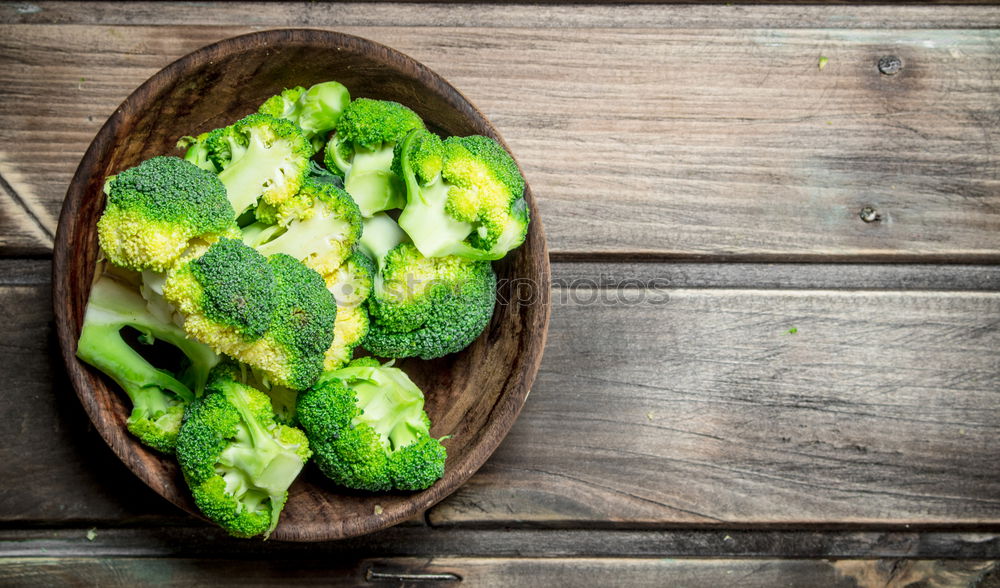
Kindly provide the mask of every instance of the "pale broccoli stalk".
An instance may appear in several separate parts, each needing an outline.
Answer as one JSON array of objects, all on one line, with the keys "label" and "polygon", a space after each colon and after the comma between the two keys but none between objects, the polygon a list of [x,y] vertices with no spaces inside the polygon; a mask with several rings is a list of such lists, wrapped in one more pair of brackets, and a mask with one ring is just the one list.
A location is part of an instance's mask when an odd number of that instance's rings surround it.
[{"label": "pale broccoli stalk", "polygon": [[259,108],[259,112],[288,120],[298,125],[316,150],[322,149],[327,134],[334,129],[342,113],[350,102],[350,94],[346,87],[334,80],[313,85],[307,90],[301,87],[297,87],[285,90],[280,94],[271,97]]},{"label": "pale broccoli stalk", "polygon": [[353,362],[348,367],[326,373],[314,387],[300,395],[298,413],[301,425],[309,439],[316,463],[324,474],[337,483],[350,488],[372,491],[401,490],[420,490],[430,486],[443,475],[447,451],[429,432],[431,424],[424,410],[424,398],[422,392],[400,369],[388,366],[379,366],[377,361],[367,358]]},{"label": "pale broccoli stalk", "polygon": [[399,217],[399,223],[423,255],[430,257],[453,255],[475,260],[497,260],[521,244],[526,237],[529,220],[527,204],[523,197],[524,181],[513,159],[496,141],[483,136],[451,137],[443,141],[427,130],[417,130],[410,133],[397,147],[392,168],[405,180],[407,203]]},{"label": "pale broccoli stalk", "polygon": [[301,430],[275,423],[270,402],[264,393],[242,384],[233,378],[234,366],[226,364],[214,372],[205,397],[191,407],[181,428],[177,444],[177,457],[196,503],[205,515],[235,536],[250,537],[262,534],[269,535],[277,525],[280,514],[287,500],[288,490],[311,455],[307,439]]},{"label": "pale broccoli stalk", "polygon": [[[107,277],[101,277],[93,285],[78,345],[77,357],[113,378],[130,398],[133,407],[127,423],[128,429],[144,443],[162,452],[173,453],[184,409],[205,386],[209,372],[220,359],[209,347],[187,338],[181,328],[150,313],[145,300],[135,291]],[[175,376],[156,368],[124,340],[121,330],[129,326],[140,333],[140,342],[151,344],[156,339],[176,346],[187,357],[189,382],[184,384]]]}]

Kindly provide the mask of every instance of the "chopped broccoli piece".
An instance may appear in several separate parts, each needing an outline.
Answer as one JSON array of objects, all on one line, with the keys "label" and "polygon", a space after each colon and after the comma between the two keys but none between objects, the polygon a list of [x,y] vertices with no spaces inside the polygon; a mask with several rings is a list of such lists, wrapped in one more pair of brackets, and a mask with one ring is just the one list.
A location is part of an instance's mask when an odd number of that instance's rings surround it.
[{"label": "chopped broccoli piece", "polygon": [[177,458],[196,503],[203,514],[233,535],[239,537],[268,536],[277,525],[280,514],[287,500],[288,489],[312,454],[307,438],[301,430],[277,424],[274,420],[270,401],[264,393],[242,384],[233,378],[232,367],[224,364],[213,375],[204,397],[189,407],[177,439]]},{"label": "chopped broccoli piece", "polygon": [[164,297],[184,314],[184,328],[188,335],[211,346],[215,349],[264,372],[276,383],[296,389],[304,389],[315,381],[322,369],[324,353],[332,343],[336,309],[335,301],[319,274],[288,255],[276,254],[267,258],[238,240],[222,239],[209,247],[195,252],[169,272],[163,288]]},{"label": "chopped broccoli piece", "polygon": [[524,181],[513,159],[496,141],[483,136],[451,137],[443,141],[425,129],[412,132],[397,146],[392,168],[406,182],[407,202],[399,218],[399,223],[424,255],[430,257],[457,255],[474,260],[495,260],[522,244],[527,234],[529,215],[524,195]]},{"label": "chopped broccoli piece", "polygon": [[405,191],[399,178],[391,169],[395,145],[414,129],[424,129],[424,123],[417,114],[408,108],[395,102],[361,98],[349,103],[337,123],[334,135],[326,145],[324,160],[330,170],[344,175],[346,189],[358,204],[363,215],[368,217],[379,211],[401,208],[405,202]]},{"label": "chopped broccoli piece", "polygon": [[464,349],[481,333],[490,320],[495,304],[496,277],[488,261],[472,261],[455,256],[427,258],[421,254],[390,217],[382,214],[366,220],[360,245],[362,250],[374,259],[378,270],[373,281],[373,291],[367,303],[370,320],[369,329],[362,346],[375,355],[391,358],[417,357],[431,359]]},{"label": "chopped broccoli piece", "polygon": [[111,263],[128,269],[163,271],[177,260],[195,238],[211,240],[220,236],[238,236],[234,212],[226,198],[225,188],[213,174],[177,157],[154,157],[119,174],[106,184],[108,195],[106,207],[97,225],[100,246]]},{"label": "chopped broccoli piece", "polygon": [[296,87],[283,90],[280,94],[272,96],[259,106],[258,113],[265,114],[278,118],[283,118],[296,123],[301,106],[298,101],[305,91],[305,87],[297,86]]},{"label": "chopped broccoli piece", "polygon": [[431,359],[463,350],[480,334],[489,322],[495,305],[496,277],[489,262],[468,260],[455,256],[429,258],[422,256],[413,244],[403,243],[390,250],[383,262],[383,269],[367,303],[371,322],[363,347],[377,356],[392,358],[418,357]]},{"label": "chopped broccoli piece", "polygon": [[209,156],[220,170],[218,177],[225,186],[230,202],[238,217],[260,201],[277,206],[297,193],[305,177],[313,150],[312,146],[299,127],[290,121],[265,114],[256,113],[248,116],[230,126],[212,131],[206,140]]},{"label": "chopped broccoli piece", "polygon": [[267,336],[281,351],[285,359],[277,366],[265,370],[274,376],[278,383],[299,390],[306,388],[314,383],[322,371],[325,353],[333,341],[337,306],[332,293],[327,289],[321,276],[292,257],[282,254],[274,254],[268,260],[274,270],[277,291],[276,310]]},{"label": "chopped broccoli piece", "polygon": [[277,220],[278,224],[259,221],[245,228],[243,232],[245,243],[266,255],[282,253],[292,256],[324,275],[335,271],[349,255],[362,230],[362,218],[358,207],[345,191],[330,184],[307,179],[297,195],[276,209],[262,205],[258,210],[258,219],[262,208],[266,208],[278,214],[279,219],[268,218],[269,222]]},{"label": "chopped broccoli piece", "polygon": [[[106,276],[102,276],[93,284],[76,355],[115,380],[130,398],[133,407],[127,422],[128,429],[145,444],[165,453],[173,453],[184,407],[203,391],[210,371],[218,362],[218,358],[209,347],[185,337],[184,331],[177,325],[154,316],[139,293]],[[189,381],[186,385],[177,377],[154,367],[124,339],[121,332],[127,326],[140,332],[140,342],[165,341],[178,349],[187,357]]]},{"label": "chopped broccoli piece", "polygon": [[333,481],[348,488],[372,491],[401,490],[420,490],[430,486],[443,475],[447,449],[428,432],[431,424],[424,410],[424,397],[419,388],[398,368],[377,366],[369,360],[353,363],[345,368],[325,373],[314,387],[299,396],[298,417],[314,452],[314,459],[322,472]]},{"label": "chopped broccoli piece", "polygon": [[326,134],[334,129],[342,113],[350,102],[350,94],[346,87],[334,80],[313,85],[307,90],[301,87],[287,89],[280,94],[273,96],[260,106],[259,112],[288,120],[298,125],[317,150],[322,148]]},{"label": "chopped broccoli piece", "polygon": [[208,139],[211,133],[207,132],[196,137],[188,136],[182,137],[177,143],[176,147],[181,150],[185,151],[184,159],[204,170],[217,174],[219,170],[212,159],[210,151],[208,147]]}]

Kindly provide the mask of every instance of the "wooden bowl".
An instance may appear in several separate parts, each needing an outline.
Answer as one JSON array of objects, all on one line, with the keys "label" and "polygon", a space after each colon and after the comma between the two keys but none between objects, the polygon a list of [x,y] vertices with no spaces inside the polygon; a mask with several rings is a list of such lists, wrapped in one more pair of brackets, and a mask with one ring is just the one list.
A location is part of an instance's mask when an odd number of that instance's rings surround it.
[{"label": "wooden bowl", "polygon": [[[495,128],[461,93],[427,67],[392,49],[364,39],[334,32],[295,29],[265,31],[227,39],[193,52],[162,69],[131,94],[102,127],[88,149],[68,189],[59,224],[54,253],[53,298],[62,353],[75,390],[100,434],[127,466],[155,491],[190,513],[198,514],[175,459],[148,449],[128,433],[125,423],[131,407],[126,396],[110,381],[75,357],[98,248],[95,226],[104,205],[103,179],[155,155],[174,154],[177,138],[224,126],[256,110],[261,101],[285,88],[336,79],[347,86],[353,96],[393,100],[405,104],[422,116],[431,128],[445,135],[482,134],[503,142]],[[298,541],[330,540],[369,533],[413,517],[452,493],[484,463],[510,429],[526,398],[540,363],[548,322],[549,265],[541,223],[529,188],[525,193],[532,217],[527,243],[494,265],[500,282],[500,301],[485,332],[465,351],[430,362],[408,360],[400,364],[426,393],[426,409],[434,424],[433,436],[452,436],[444,442],[449,454],[443,478],[427,490],[415,493],[371,494],[341,490],[310,466],[295,484],[272,539]],[[534,299],[525,300],[522,284],[532,284]]]}]

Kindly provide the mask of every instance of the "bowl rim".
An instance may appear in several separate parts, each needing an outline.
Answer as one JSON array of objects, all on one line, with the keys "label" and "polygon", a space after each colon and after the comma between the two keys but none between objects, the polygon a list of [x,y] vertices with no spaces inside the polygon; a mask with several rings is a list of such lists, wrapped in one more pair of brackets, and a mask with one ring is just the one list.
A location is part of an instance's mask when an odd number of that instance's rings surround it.
[{"label": "bowl rim", "polygon": [[[509,147],[486,116],[445,79],[421,63],[388,46],[357,36],[330,30],[307,28],[275,28],[221,39],[186,54],[157,71],[128,95],[102,126],[88,147],[69,184],[62,208],[53,247],[52,298],[57,336],[63,361],[75,392],[102,438],[129,470],[159,495],[194,516],[204,519],[190,500],[185,486],[178,501],[172,485],[154,474],[155,469],[136,468],[132,458],[138,442],[122,427],[104,423],[104,412],[87,382],[89,373],[94,373],[75,356],[80,326],[70,315],[73,269],[92,277],[93,269],[74,266],[75,253],[67,246],[82,228],[75,222],[100,157],[111,147],[111,142],[130,113],[139,111],[143,104],[155,98],[175,81],[196,71],[207,61],[239,54],[244,50],[284,43],[315,45],[328,49],[346,48],[391,66],[396,71],[403,70],[481,128],[482,133],[498,141],[516,159]],[[525,196],[532,219],[529,229],[534,235],[532,242],[537,251],[532,256],[540,259],[539,292],[544,294],[539,305],[538,332],[534,334],[535,343],[525,348],[521,360],[520,380],[499,397],[484,433],[464,454],[466,460],[448,464],[451,475],[446,485],[442,480],[423,491],[357,523],[347,532],[345,525],[330,525],[308,534],[295,533],[279,525],[271,536],[272,540],[293,541],[324,541],[359,536],[395,525],[425,511],[460,488],[490,457],[508,433],[524,404],[538,371],[546,341],[551,311],[549,301],[551,271],[544,231],[533,195],[526,181]]]}]

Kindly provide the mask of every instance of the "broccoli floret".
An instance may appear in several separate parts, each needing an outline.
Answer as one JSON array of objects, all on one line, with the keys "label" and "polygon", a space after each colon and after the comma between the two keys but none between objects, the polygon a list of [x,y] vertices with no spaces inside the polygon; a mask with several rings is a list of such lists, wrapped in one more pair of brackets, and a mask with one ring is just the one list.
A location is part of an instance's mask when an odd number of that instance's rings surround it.
[{"label": "broccoli floret", "polygon": [[529,214],[523,195],[525,185],[514,159],[495,141],[484,136],[451,137],[443,141],[425,129],[412,132],[397,146],[392,168],[404,180],[408,201],[399,217],[399,223],[423,254],[430,257],[457,255],[470,259],[493,260],[502,258],[506,253],[522,244],[527,234]]},{"label": "broccoli floret", "polygon": [[422,256],[413,244],[406,243],[396,246],[385,258],[383,271],[375,282],[374,292],[367,302],[371,323],[363,347],[377,356],[393,358],[417,357],[431,359],[463,350],[480,334],[489,322],[495,305],[496,277],[489,262],[468,260],[455,256],[429,258]]},{"label": "broccoli floret", "polygon": [[373,291],[367,303],[370,319],[369,331],[361,345],[373,354],[383,357],[400,358],[417,356],[427,360],[464,349],[480,334],[490,320],[495,304],[496,277],[488,261],[472,261],[455,256],[427,258],[422,255],[388,216],[380,215],[368,220],[365,225],[360,247],[377,262],[378,272],[373,282]]},{"label": "broccoli floret", "polygon": [[304,179],[313,148],[299,127],[290,121],[255,112],[232,125],[211,132],[205,142],[209,156],[220,170],[218,177],[225,186],[230,202],[238,217],[260,201],[277,206],[297,193]]},{"label": "broccoli floret", "polygon": [[335,271],[348,256],[362,232],[362,217],[357,205],[345,191],[330,184],[307,179],[296,196],[275,209],[264,205],[258,207],[258,219],[262,208],[266,208],[276,213],[278,218],[266,218],[273,223],[276,219],[278,224],[259,221],[245,228],[243,232],[245,243],[266,255],[282,253],[292,256],[324,275]]},{"label": "broccoli floret", "polygon": [[399,178],[391,169],[394,146],[412,130],[424,128],[424,123],[417,114],[408,108],[395,102],[361,98],[349,103],[337,123],[334,135],[326,145],[324,161],[330,170],[345,176],[345,188],[357,202],[364,216],[368,217],[379,211],[400,208],[405,204],[405,190]]},{"label": "broccoli floret", "polygon": [[297,85],[296,87],[285,89],[279,94],[272,96],[259,106],[258,113],[265,114],[278,118],[284,118],[296,122],[301,107],[298,103],[299,98],[305,92],[305,88]]},{"label": "broccoli floret", "polygon": [[200,168],[217,174],[219,170],[212,159],[210,151],[208,147],[208,139],[211,133],[207,132],[196,137],[188,136],[182,137],[176,144],[177,149],[185,151],[184,159],[192,163]]},{"label": "broccoli floret", "polygon": [[195,238],[211,240],[221,235],[234,236],[239,234],[233,209],[226,198],[225,188],[215,175],[187,161],[174,157],[154,157],[119,174],[106,184],[108,195],[106,207],[97,225],[100,246],[111,263],[128,269],[163,271],[174,263]]},{"label": "broccoli floret", "polygon": [[325,373],[317,385],[300,395],[297,414],[314,452],[314,459],[322,472],[333,481],[348,488],[372,491],[401,490],[420,490],[430,486],[443,475],[447,451],[438,440],[430,436],[430,422],[424,410],[424,397],[419,388],[398,368],[371,365],[371,361],[361,361],[341,369]]},{"label": "broccoli floret", "polygon": [[295,427],[297,423],[295,412],[299,391],[278,384],[272,381],[269,375],[262,371],[232,360],[227,360],[216,367],[216,372],[225,369],[229,378],[244,385],[249,386],[267,395],[271,402],[274,418],[277,423]]},{"label": "broccoli floret", "polygon": [[191,337],[210,345],[215,349],[264,372],[276,383],[296,389],[303,389],[311,385],[322,371],[323,357],[333,338],[336,304],[319,274],[288,255],[276,254],[268,258],[237,240],[222,239],[206,249],[194,252],[169,272],[163,288],[164,297],[184,315],[184,329]]},{"label": "broccoli floret", "polygon": [[334,129],[342,113],[350,102],[350,94],[346,87],[334,80],[313,85],[307,90],[301,87],[284,90],[281,94],[271,97],[259,109],[260,113],[286,119],[298,125],[317,150],[322,148],[327,133]]},{"label": "broccoli floret", "polygon": [[239,537],[268,536],[275,527],[287,499],[288,489],[312,454],[303,431],[275,423],[270,401],[264,393],[242,384],[233,378],[232,366],[224,365],[214,372],[205,396],[189,407],[177,439],[177,458],[196,503],[203,514],[233,535]]},{"label": "broccoli floret", "polygon": [[366,304],[372,290],[375,269],[373,263],[366,255],[356,251],[336,271],[325,276],[326,286],[333,294],[337,304],[337,312],[333,342],[326,352],[324,362],[324,371],[336,369],[350,361],[356,348],[366,336],[369,328],[369,320]]},{"label": "broccoli floret", "polygon": [[281,350],[285,359],[280,364],[265,370],[273,376],[277,383],[299,390],[309,387],[316,381],[322,371],[325,353],[333,341],[337,306],[332,293],[327,289],[321,276],[292,257],[282,254],[274,254],[268,260],[274,270],[277,294],[276,311],[267,337]]},{"label": "broccoli floret", "polygon": [[[115,380],[130,398],[133,407],[127,422],[128,429],[145,444],[165,453],[173,453],[184,407],[203,391],[210,371],[219,360],[209,347],[185,337],[184,331],[173,323],[159,319],[148,310],[146,301],[137,292],[106,276],[102,276],[93,285],[78,345],[77,356]],[[129,326],[140,333],[139,342],[151,343],[158,340],[171,344],[184,354],[189,364],[186,370],[187,384],[165,371],[155,368],[124,339],[121,330]]]}]

